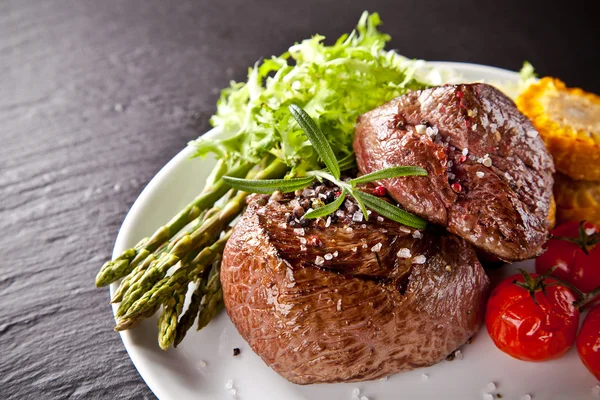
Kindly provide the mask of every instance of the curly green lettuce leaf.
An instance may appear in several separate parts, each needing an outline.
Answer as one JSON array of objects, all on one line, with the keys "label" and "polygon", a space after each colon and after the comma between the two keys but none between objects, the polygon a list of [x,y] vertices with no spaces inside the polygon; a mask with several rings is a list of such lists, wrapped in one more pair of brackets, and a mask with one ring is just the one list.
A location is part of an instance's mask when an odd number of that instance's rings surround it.
[{"label": "curly green lettuce leaf", "polygon": [[204,156],[209,153],[215,153],[218,158],[230,158],[257,162],[268,152],[283,160],[291,168],[292,176],[323,167],[306,135],[289,113],[289,104],[296,104],[306,110],[325,134],[338,159],[351,154],[355,120],[359,115],[411,90],[420,89],[429,86],[414,77],[414,70],[405,58],[392,51],[385,51],[385,45],[391,38],[377,29],[381,22],[378,14],[364,12],[354,32],[342,36],[332,45],[324,45],[324,36],[316,35],[292,46],[288,51],[280,56],[267,59],[249,69],[248,78],[246,83],[232,82],[230,87],[223,90],[217,105],[217,112],[211,119],[211,124],[227,136],[221,140],[201,138],[191,143],[196,149],[195,156]]}]

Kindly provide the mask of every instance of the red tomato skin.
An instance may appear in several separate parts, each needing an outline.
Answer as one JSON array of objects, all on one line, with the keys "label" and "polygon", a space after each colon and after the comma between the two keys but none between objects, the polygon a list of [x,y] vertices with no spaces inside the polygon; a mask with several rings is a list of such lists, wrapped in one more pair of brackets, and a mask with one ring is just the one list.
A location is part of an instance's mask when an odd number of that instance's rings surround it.
[{"label": "red tomato skin", "polygon": [[528,361],[544,361],[562,357],[571,347],[575,341],[580,318],[579,311],[573,304],[576,299],[570,290],[561,286],[546,287],[546,296],[540,291],[535,293],[539,305],[536,305],[527,290],[514,284],[515,280],[522,282],[524,278],[520,273],[505,279],[493,290],[487,303],[486,318],[486,326],[491,338],[499,349],[517,359]]},{"label": "red tomato skin", "polygon": [[[597,245],[589,251],[589,255],[586,255],[577,244],[562,240],[550,239],[544,246],[547,250],[536,259],[536,272],[542,274],[555,265],[559,266],[553,273],[553,275],[570,283],[579,289],[585,292],[589,292],[600,285],[600,245]],[[568,222],[560,225],[552,231],[552,236],[578,237],[579,222]],[[591,224],[586,224],[588,228],[597,228],[597,233],[600,229]]]},{"label": "red tomato skin", "polygon": [[576,344],[579,356],[583,363],[592,374],[600,381],[600,305],[590,310],[583,323],[579,334],[577,340]]}]

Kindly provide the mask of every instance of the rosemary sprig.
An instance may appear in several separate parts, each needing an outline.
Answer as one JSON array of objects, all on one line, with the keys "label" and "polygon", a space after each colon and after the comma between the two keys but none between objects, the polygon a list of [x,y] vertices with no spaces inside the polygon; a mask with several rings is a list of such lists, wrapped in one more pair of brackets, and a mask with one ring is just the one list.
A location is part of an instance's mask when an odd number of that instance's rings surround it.
[{"label": "rosemary sprig", "polygon": [[341,195],[331,203],[317,209],[312,210],[305,214],[305,218],[316,218],[328,215],[336,211],[341,205],[347,195],[353,197],[364,215],[365,220],[368,220],[368,208],[393,221],[418,229],[424,229],[427,223],[422,219],[377,197],[359,190],[356,186],[360,184],[386,179],[405,176],[427,176],[427,170],[414,166],[397,166],[380,170],[345,182],[340,179],[340,171],[345,170],[354,165],[353,157],[346,157],[338,162],[326,137],[312,118],[299,106],[292,104],[289,108],[292,115],[304,131],[319,157],[327,167],[325,170],[311,171],[307,172],[305,177],[286,179],[255,180],[224,176],[223,180],[232,187],[241,191],[268,194],[276,191],[289,192],[305,188],[317,180],[328,180],[342,189]]}]

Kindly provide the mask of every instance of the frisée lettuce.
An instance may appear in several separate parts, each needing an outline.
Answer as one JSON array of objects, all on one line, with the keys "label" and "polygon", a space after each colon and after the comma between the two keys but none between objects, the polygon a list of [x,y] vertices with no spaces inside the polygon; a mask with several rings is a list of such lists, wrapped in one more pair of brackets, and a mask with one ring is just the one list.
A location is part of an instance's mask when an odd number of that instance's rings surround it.
[{"label": "fris\u00e9e lettuce", "polygon": [[391,38],[377,29],[381,23],[378,13],[371,14],[364,12],[361,17],[356,28],[352,33],[343,35],[333,45],[325,45],[323,36],[316,35],[292,46],[286,53],[260,62],[249,69],[247,82],[232,82],[229,88],[224,89],[217,104],[217,112],[211,119],[211,124],[227,135],[221,139],[199,139],[190,143],[196,150],[195,156],[204,156],[211,151],[221,158],[247,161],[255,164],[268,152],[285,162],[290,169],[290,175],[302,175],[305,171],[317,169],[321,166],[318,158],[306,135],[290,115],[288,105],[296,104],[303,108],[316,122],[327,137],[338,158],[352,154],[352,142],[355,120],[359,115],[411,90],[421,89],[431,86],[416,77],[417,65],[393,51],[385,51],[385,45]]}]

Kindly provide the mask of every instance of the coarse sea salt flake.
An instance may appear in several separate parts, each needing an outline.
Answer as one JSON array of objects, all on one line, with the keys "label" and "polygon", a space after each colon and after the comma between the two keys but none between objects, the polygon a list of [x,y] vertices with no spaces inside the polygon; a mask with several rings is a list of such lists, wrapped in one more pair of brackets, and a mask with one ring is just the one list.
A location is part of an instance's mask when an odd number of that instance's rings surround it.
[{"label": "coarse sea salt flake", "polygon": [[490,382],[485,386],[484,391],[484,392],[489,393],[495,391],[497,387],[495,383],[494,382]]},{"label": "coarse sea salt flake", "polygon": [[423,237],[421,232],[417,230],[415,230],[412,235],[413,237],[413,238],[417,239],[421,239]]},{"label": "coarse sea salt flake", "polygon": [[330,226],[331,224],[331,218],[329,215],[328,218],[327,218],[325,226],[326,228]]},{"label": "coarse sea salt flake", "polygon": [[304,228],[295,228],[293,231],[295,235],[302,236],[306,235],[305,234],[305,232]]},{"label": "coarse sea salt flake", "polygon": [[415,257],[414,257],[412,261],[413,264],[424,264],[426,261],[426,257],[423,255],[419,255]]},{"label": "coarse sea salt flake", "polygon": [[426,132],[427,126],[425,125],[420,124],[415,126],[415,129],[418,134],[425,134]]},{"label": "coarse sea salt flake", "polygon": [[383,222],[384,220],[384,218],[380,216],[378,216],[377,219],[378,222]]},{"label": "coarse sea salt flake", "polygon": [[352,219],[355,222],[362,222],[363,220],[363,215],[361,211],[357,211],[353,214]]},{"label": "coarse sea salt flake", "polygon": [[411,253],[410,249],[406,248],[402,248],[397,252],[397,256],[401,258],[409,258],[411,257]]},{"label": "coarse sea salt flake", "polygon": [[337,250],[335,252],[334,250],[333,257],[338,257],[339,254]]},{"label": "coarse sea salt flake", "polygon": [[328,253],[324,255],[325,260],[332,260],[333,258],[333,254],[329,253]]},{"label": "coarse sea salt flake", "polygon": [[380,251],[382,247],[382,243],[378,243],[372,247],[371,250],[373,252],[378,252]]},{"label": "coarse sea salt flake", "polygon": [[462,151],[462,155],[467,156],[469,152],[469,149],[468,148],[464,148]]},{"label": "coarse sea salt flake", "polygon": [[324,258],[320,256],[316,256],[315,260],[315,264],[318,265],[323,265],[325,260]]},{"label": "coarse sea salt flake", "polygon": [[477,177],[482,178],[483,178],[485,174],[483,172],[479,171],[477,171],[476,174]]}]

